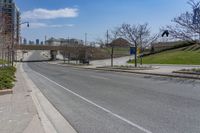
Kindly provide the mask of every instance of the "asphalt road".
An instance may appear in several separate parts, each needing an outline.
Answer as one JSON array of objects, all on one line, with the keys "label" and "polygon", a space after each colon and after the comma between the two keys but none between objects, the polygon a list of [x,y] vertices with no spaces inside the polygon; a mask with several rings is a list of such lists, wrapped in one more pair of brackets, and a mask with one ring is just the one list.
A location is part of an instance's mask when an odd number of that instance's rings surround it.
[{"label": "asphalt road", "polygon": [[[142,75],[122,73],[95,71],[65,67],[48,64],[44,62],[35,62],[31,63],[25,63],[23,67],[33,81],[42,92],[58,110],[71,124],[77,132],[82,133],[200,133],[200,85],[199,81],[180,79]],[[32,60],[41,58],[37,52],[31,58]]]}]

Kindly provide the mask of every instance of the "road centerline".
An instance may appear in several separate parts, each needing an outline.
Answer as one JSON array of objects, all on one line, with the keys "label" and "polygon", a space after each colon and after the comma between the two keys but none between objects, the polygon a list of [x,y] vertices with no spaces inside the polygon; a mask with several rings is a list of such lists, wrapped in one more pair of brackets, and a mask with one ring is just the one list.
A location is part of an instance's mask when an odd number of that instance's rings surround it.
[{"label": "road centerline", "polygon": [[132,122],[129,120],[123,117],[118,115],[119,114],[114,113],[111,111],[101,106],[86,98],[80,95],[75,92],[74,92],[67,88],[61,85],[45,76],[33,70],[32,70],[33,72],[42,77],[58,86],[72,94],[76,96],[90,104],[106,112],[107,113],[108,113],[113,116],[119,119],[132,126],[144,132],[145,133],[152,133],[152,132],[137,124],[133,122]]}]

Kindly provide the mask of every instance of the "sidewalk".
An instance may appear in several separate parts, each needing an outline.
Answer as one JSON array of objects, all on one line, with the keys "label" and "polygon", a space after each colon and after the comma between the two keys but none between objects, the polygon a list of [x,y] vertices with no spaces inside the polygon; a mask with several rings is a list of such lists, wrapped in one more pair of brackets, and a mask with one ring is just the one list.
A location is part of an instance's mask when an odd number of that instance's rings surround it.
[{"label": "sidewalk", "polygon": [[[8,128],[14,129],[10,132],[9,129],[5,129],[5,133],[75,133],[77,132],[75,130],[70,124],[60,113],[48,100],[42,93],[38,87],[33,82],[28,75],[26,71],[33,72],[31,73],[36,73],[25,64],[21,63],[18,63],[17,68],[17,80],[18,80],[14,89],[14,92],[13,97],[17,92],[21,92],[17,99],[13,99],[13,101],[7,104],[11,104],[14,105],[16,109],[6,114],[9,115],[15,114],[18,116],[22,115],[22,117],[18,118],[17,121],[21,121],[19,120],[26,121],[21,125],[17,124],[10,127],[8,126]],[[30,52],[25,55],[24,56],[24,60],[28,60],[29,58],[33,53],[33,51],[28,51]],[[18,109],[19,102],[22,109],[25,108],[25,109],[21,111],[19,106],[19,108]],[[16,127],[20,129],[22,130],[16,132],[15,129]],[[1,102],[8,106],[9,109],[10,105],[5,104],[6,100]],[[16,112],[15,110],[20,110],[18,114],[14,113]],[[26,70],[25,71],[23,67],[25,65]],[[0,133],[2,133],[1,130],[1,125],[0,128]],[[23,115],[27,116],[28,118],[24,117]],[[10,124],[6,123],[5,126]],[[1,109],[1,105],[0,103],[0,107]],[[1,117],[0,120],[1,122]]]},{"label": "sidewalk", "polygon": [[166,66],[162,65],[149,65],[151,66],[157,69],[149,70],[141,70],[137,72],[141,72],[151,73],[162,74],[173,74],[174,71],[178,71],[184,69],[185,69],[200,68],[200,66],[194,66],[190,65],[192,66],[186,65],[188,66],[178,65],[180,66],[176,65],[164,65]]},{"label": "sidewalk", "polygon": [[[24,78],[21,73],[19,69],[18,68],[16,75],[17,82],[16,83],[14,88],[13,89],[13,94],[4,95],[0,96],[0,133],[44,133],[44,130],[41,123],[35,106],[31,96],[31,90],[29,90]],[[19,64],[18,67],[19,68]]]},{"label": "sidewalk", "polygon": [[[200,66],[171,66],[173,65],[167,66],[163,66],[151,65],[149,65],[153,67],[153,69],[141,70],[136,70],[122,69],[118,69],[106,67],[105,68],[93,65],[83,66],[78,66],[70,64],[64,64],[60,61],[57,61],[53,62],[48,62],[51,64],[63,66],[67,67],[71,67],[84,69],[97,70],[105,71],[122,72],[128,73],[143,74],[148,75],[165,76],[179,78],[191,79],[195,79],[200,80],[200,75],[182,74],[178,73],[174,73],[174,71],[179,71],[177,70],[185,69],[200,68]],[[146,66],[150,66],[148,65],[143,65]]]}]

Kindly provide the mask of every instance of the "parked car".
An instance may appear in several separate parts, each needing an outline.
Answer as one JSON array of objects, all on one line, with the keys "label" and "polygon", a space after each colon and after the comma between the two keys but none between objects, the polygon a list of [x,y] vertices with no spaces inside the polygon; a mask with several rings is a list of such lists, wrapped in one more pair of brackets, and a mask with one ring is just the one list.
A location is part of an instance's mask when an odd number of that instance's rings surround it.
[{"label": "parked car", "polygon": [[90,60],[89,62],[89,59],[82,59],[81,58],[80,63],[85,64],[89,64]]}]

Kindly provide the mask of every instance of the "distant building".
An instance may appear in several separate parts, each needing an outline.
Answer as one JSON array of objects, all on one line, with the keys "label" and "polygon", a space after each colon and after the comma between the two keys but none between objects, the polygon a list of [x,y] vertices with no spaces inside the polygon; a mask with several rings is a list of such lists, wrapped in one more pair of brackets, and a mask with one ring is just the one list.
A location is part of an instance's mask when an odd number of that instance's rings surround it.
[{"label": "distant building", "polygon": [[34,43],[35,42],[30,40],[29,43],[29,45],[33,45]]},{"label": "distant building", "polygon": [[[84,41],[83,40],[75,39],[67,39],[65,40],[71,44],[76,44],[83,45],[84,43]],[[64,44],[63,42],[62,44]],[[65,43],[66,43],[66,42],[65,41]]]},{"label": "distant building", "polygon": [[27,42],[26,38],[24,38],[23,43],[25,46],[27,43]]},{"label": "distant building", "polygon": [[40,43],[39,39],[36,39],[36,45],[39,45]]},{"label": "distant building", "polygon": [[131,43],[126,40],[122,38],[118,38],[114,40],[109,44],[108,43],[109,46],[120,47],[130,47],[131,45]]},{"label": "distant building", "polygon": [[47,40],[46,41],[46,45],[54,46],[67,45],[73,45],[71,46],[76,45],[83,45],[84,44],[83,40],[75,39],[63,39],[65,38],[56,39],[52,37],[53,38],[51,38]]},{"label": "distant building", "polygon": [[51,38],[47,40],[46,40],[45,44],[51,46],[60,46],[61,45],[61,41],[52,37],[53,38]]},{"label": "distant building", "polygon": [[44,44],[42,40],[40,43],[42,46]]}]

